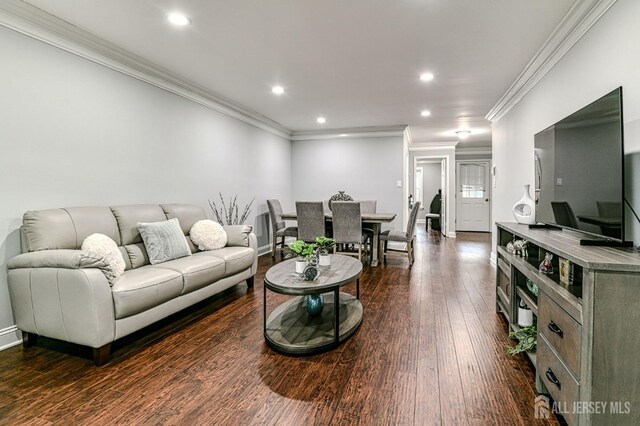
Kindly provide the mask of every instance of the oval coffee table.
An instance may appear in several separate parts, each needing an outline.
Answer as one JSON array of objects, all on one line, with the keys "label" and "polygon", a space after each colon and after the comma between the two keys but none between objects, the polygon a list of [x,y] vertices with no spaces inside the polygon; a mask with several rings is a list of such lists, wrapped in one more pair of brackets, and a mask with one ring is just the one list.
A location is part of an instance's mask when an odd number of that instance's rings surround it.
[{"label": "oval coffee table", "polygon": [[[362,273],[362,263],[354,257],[332,254],[329,267],[319,267],[320,273],[315,281],[306,281],[295,273],[295,259],[284,261],[270,268],[265,275],[263,304],[264,336],[268,345],[279,352],[300,355],[321,352],[335,347],[352,335],[361,324],[363,316],[363,308],[359,300],[360,284],[359,279]],[[309,315],[306,310],[305,296],[323,294],[324,307],[321,313],[315,316]],[[267,319],[267,290],[281,294],[297,296],[277,306]],[[340,287],[356,280],[356,297],[340,291]]]}]

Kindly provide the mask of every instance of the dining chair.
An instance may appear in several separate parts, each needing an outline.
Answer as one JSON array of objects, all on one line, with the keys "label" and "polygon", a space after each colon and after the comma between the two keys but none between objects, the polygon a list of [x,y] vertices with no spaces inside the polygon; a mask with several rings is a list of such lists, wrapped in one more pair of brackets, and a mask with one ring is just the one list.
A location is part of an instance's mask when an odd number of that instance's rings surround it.
[{"label": "dining chair", "polygon": [[[363,233],[361,211],[361,205],[359,202],[347,201],[333,201],[331,206],[332,208],[333,238],[336,244],[334,248],[334,253],[356,256],[362,261],[363,249],[370,237]],[[358,247],[358,252],[346,251],[344,247],[352,244]],[[336,250],[338,245],[343,246],[341,251]]]},{"label": "dining chair", "polygon": [[325,215],[322,202],[320,201],[315,202],[301,201],[296,201],[296,210],[298,226],[298,239],[307,242],[315,242],[316,237],[326,235]]},{"label": "dining chair", "polygon": [[[364,200],[360,202],[361,214],[376,213],[377,209],[377,200]],[[364,225],[363,228],[363,232],[369,237],[370,241],[373,241],[374,231],[372,227]]]},{"label": "dining chair", "polygon": [[[417,215],[420,207],[420,202],[416,202],[413,206],[410,213],[408,222],[406,232],[394,230],[389,230],[385,231],[380,234],[380,241],[384,244],[383,249],[383,257],[386,262],[386,256],[388,251],[407,252],[409,260],[409,265],[412,266],[414,262],[414,251],[415,231],[417,219]],[[407,248],[406,250],[394,249],[388,248],[388,241],[393,241],[405,243]]]},{"label": "dining chair", "polygon": [[280,201],[276,199],[269,199],[267,201],[272,227],[272,257],[275,257],[275,254],[278,244],[281,248],[281,256],[282,254],[282,250],[285,245],[285,237],[293,237],[297,238],[298,234],[298,227],[287,227],[285,222],[282,218],[283,210]]}]

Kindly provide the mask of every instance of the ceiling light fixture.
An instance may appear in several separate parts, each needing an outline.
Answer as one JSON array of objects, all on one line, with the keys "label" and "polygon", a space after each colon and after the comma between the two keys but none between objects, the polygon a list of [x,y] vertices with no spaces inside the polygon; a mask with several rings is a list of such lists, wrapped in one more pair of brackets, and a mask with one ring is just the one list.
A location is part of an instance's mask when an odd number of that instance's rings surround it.
[{"label": "ceiling light fixture", "polygon": [[322,124],[326,123],[326,118],[324,117],[318,117],[316,120],[318,124]]},{"label": "ceiling light fixture", "polygon": [[455,133],[460,140],[464,140],[468,138],[470,136],[471,132],[468,130],[459,130],[461,131],[456,131]]},{"label": "ceiling light fixture", "polygon": [[346,137],[349,135],[345,133],[338,135],[341,137]]},{"label": "ceiling light fixture", "polygon": [[272,93],[277,95],[281,95],[284,94],[285,89],[281,86],[277,85],[277,86],[272,87]]},{"label": "ceiling light fixture", "polygon": [[421,111],[420,115],[423,117],[427,117],[431,115],[431,112],[427,110],[422,110],[424,111]]},{"label": "ceiling light fixture", "polygon": [[188,17],[183,14],[179,13],[170,13],[166,15],[166,19],[171,23],[174,25],[179,26],[184,26],[188,25],[192,22],[191,21]]},{"label": "ceiling light fixture", "polygon": [[431,73],[424,73],[420,75],[420,80],[425,81],[430,81],[434,79],[434,75]]}]

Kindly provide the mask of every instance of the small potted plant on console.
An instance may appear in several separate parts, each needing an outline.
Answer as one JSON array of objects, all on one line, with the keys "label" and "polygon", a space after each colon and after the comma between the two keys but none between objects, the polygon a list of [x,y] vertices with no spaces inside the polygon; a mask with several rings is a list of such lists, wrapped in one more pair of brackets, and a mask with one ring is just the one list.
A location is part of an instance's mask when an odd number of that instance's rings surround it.
[{"label": "small potted plant on console", "polygon": [[318,248],[319,262],[319,266],[330,266],[330,254],[335,246],[335,241],[331,238],[330,238],[323,236],[316,237],[316,244]]}]

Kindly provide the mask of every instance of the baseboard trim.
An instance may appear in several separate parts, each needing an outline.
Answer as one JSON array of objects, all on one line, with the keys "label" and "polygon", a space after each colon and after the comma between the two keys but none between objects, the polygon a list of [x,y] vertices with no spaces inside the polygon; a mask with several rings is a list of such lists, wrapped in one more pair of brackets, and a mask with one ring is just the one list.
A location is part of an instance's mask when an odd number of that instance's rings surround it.
[{"label": "baseboard trim", "polygon": [[271,246],[270,244],[258,248],[258,257],[271,253]]},{"label": "baseboard trim", "polygon": [[22,341],[21,333],[15,325],[0,330],[0,351],[19,345]]}]

